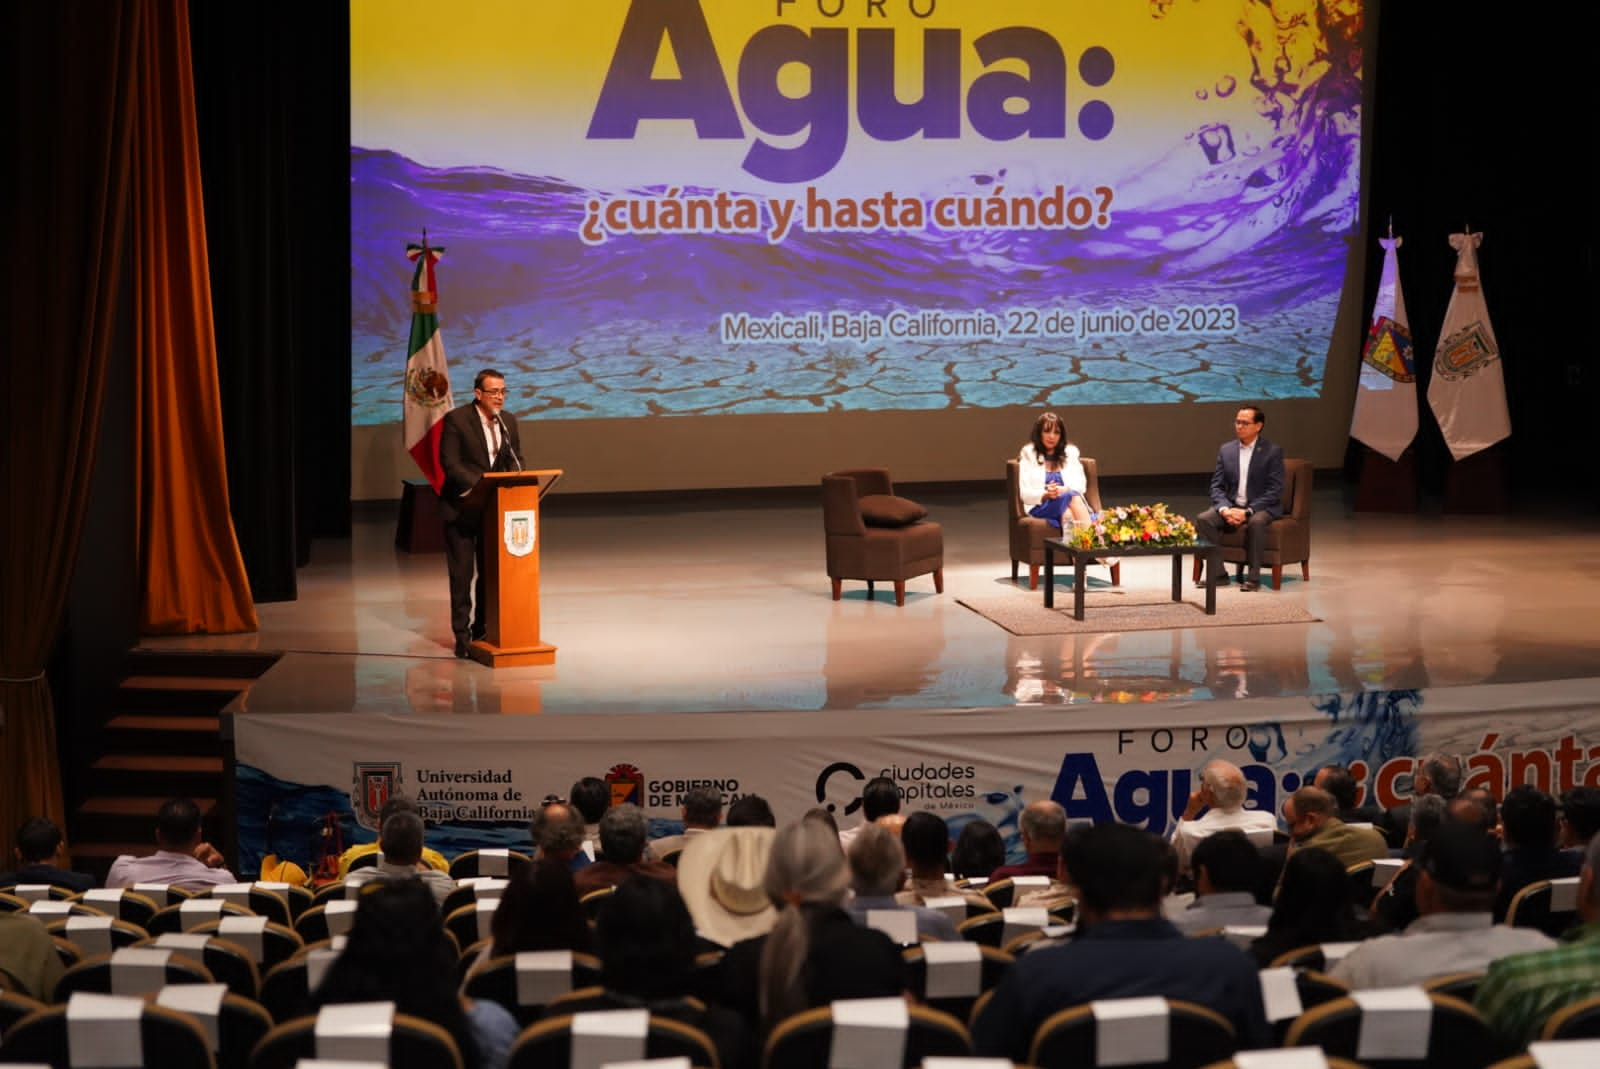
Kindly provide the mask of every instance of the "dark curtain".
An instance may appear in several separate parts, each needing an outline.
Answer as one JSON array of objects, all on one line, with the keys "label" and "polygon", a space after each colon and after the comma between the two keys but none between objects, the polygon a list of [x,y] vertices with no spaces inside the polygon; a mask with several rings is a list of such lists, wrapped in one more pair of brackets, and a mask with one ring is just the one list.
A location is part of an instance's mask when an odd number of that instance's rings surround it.
[{"label": "dark curtain", "polygon": [[312,538],[350,536],[349,210],[348,205],[349,98],[348,9],[327,3],[247,7],[197,2],[190,5],[199,141],[229,482],[234,522],[254,598],[258,603],[296,598],[296,568],[308,559]]},{"label": "dark curtain", "polygon": [[42,815],[65,827],[53,700],[44,667],[58,633],[82,541],[108,367],[128,350],[117,332],[130,220],[131,164],[140,40],[149,5],[31,4],[7,4],[0,15],[6,69],[5,120],[13,157],[5,173],[5,286],[9,315],[5,358],[0,360],[0,413],[9,445],[0,472],[6,504],[0,519],[0,750],[0,828],[13,829],[27,816]]}]

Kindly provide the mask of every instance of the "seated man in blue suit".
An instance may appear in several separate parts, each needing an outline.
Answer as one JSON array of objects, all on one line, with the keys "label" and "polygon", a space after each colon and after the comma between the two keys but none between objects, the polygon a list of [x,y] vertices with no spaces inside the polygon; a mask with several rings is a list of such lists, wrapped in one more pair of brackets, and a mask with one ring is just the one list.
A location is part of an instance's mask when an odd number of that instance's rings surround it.
[{"label": "seated man in blue suit", "polygon": [[[1200,539],[1216,543],[1221,532],[1243,527],[1248,570],[1240,588],[1243,592],[1260,590],[1260,575],[1266,529],[1271,522],[1282,515],[1281,497],[1285,476],[1283,449],[1260,435],[1266,419],[1260,406],[1249,405],[1239,408],[1234,420],[1236,439],[1221,445],[1209,489],[1213,505],[1193,521]],[[1229,582],[1226,573],[1217,577],[1218,584]]]}]

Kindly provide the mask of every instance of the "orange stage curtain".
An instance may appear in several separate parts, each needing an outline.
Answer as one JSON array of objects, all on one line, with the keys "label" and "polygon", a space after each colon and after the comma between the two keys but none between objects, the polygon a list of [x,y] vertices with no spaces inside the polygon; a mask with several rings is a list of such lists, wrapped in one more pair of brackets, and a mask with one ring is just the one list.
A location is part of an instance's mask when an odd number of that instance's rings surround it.
[{"label": "orange stage curtain", "polygon": [[136,51],[142,13],[133,5],[16,4],[0,15],[0,50],[8,83],[0,111],[12,150],[7,167],[15,192],[4,198],[7,246],[7,351],[0,361],[0,418],[9,445],[0,472],[0,547],[0,810],[0,830],[6,841],[25,818],[40,814],[65,827],[53,701],[43,670],[58,634],[82,538],[109,362],[114,358],[118,308],[127,244],[127,215]]},{"label": "orange stage curtain", "polygon": [[148,0],[142,33],[136,111],[132,220],[137,237],[133,257],[138,353],[138,520],[142,602],[141,630],[149,635],[255,631],[257,620],[230,513],[205,233],[187,6],[182,0]]}]

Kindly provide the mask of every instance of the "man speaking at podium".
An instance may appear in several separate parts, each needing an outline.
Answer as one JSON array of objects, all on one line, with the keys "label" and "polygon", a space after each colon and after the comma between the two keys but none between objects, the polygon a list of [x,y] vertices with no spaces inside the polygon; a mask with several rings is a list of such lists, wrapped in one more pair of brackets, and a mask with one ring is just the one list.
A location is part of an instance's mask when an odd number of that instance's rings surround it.
[{"label": "man speaking at podium", "polygon": [[516,420],[512,414],[503,411],[506,393],[504,376],[494,369],[482,369],[474,379],[474,402],[453,409],[443,420],[439,447],[444,479],[439,508],[444,524],[444,540],[450,587],[451,625],[455,640],[455,657],[467,659],[469,642],[484,637],[486,623],[482,617],[486,599],[486,584],[481,510],[466,505],[460,500],[487,471],[523,471],[524,463]]}]

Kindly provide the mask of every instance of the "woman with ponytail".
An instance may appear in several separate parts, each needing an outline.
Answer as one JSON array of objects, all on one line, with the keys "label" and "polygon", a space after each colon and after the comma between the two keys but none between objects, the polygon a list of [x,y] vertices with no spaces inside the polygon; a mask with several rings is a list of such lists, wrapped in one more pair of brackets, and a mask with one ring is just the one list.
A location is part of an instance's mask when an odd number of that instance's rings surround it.
[{"label": "woman with ponytail", "polygon": [[720,1002],[740,1012],[753,1032],[765,1036],[776,1024],[802,1010],[829,1004],[833,1000],[904,995],[907,985],[905,964],[898,946],[883,933],[857,924],[842,907],[849,890],[848,866],[837,837],[821,822],[806,820],[781,828],[773,839],[765,873],[764,887],[778,914],[769,933],[734,944],[724,956],[717,988]]}]

